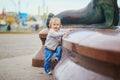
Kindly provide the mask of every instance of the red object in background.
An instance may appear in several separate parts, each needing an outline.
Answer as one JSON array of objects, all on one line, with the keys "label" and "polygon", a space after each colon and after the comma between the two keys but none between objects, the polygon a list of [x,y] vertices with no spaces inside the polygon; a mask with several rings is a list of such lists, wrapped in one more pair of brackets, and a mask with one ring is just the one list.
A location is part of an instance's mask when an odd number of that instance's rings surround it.
[{"label": "red object in background", "polygon": [[5,16],[4,7],[2,11],[2,16]]}]

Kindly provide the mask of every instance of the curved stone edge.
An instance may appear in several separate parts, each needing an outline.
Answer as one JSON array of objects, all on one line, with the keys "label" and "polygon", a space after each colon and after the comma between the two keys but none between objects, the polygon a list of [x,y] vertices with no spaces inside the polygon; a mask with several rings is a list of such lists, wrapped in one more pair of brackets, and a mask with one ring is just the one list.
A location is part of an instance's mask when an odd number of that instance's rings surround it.
[{"label": "curved stone edge", "polygon": [[[119,52],[115,51],[103,50],[95,48],[87,47],[88,46],[79,45],[76,43],[74,43],[67,41],[63,38],[63,43],[64,51],[67,55],[61,60],[55,68],[54,70],[53,77],[54,75],[54,80],[119,80],[120,78],[120,61],[119,56],[120,58]],[[115,32],[111,30],[110,32]],[[119,33],[119,30],[116,32]],[[110,55],[108,54],[109,52],[110,54]],[[106,30],[105,33],[107,32]],[[110,34],[111,36],[111,33]],[[103,54],[105,55],[102,55]]]},{"label": "curved stone edge", "polygon": [[[103,47],[102,45],[103,48],[99,47],[99,43],[98,45],[97,43],[97,40],[96,41],[96,42],[92,42],[92,43],[97,45],[96,47],[94,46],[88,46],[85,44],[86,45],[82,44],[81,44],[78,42],[72,42],[74,41],[70,42],[70,41],[65,39],[64,37],[63,39],[63,47],[64,47],[72,51],[77,52],[77,53],[91,58],[99,60],[104,61],[118,65],[120,65],[120,50],[116,49],[118,50],[112,49],[114,50],[111,50],[105,46],[104,45],[104,44],[107,40],[110,44],[107,44],[107,46],[112,46],[113,48],[118,47],[120,48],[120,41],[116,39],[111,39],[113,38],[109,39],[111,38],[107,38],[106,39],[107,34],[109,36],[106,32],[105,34],[101,34],[106,36],[104,37],[105,36],[101,37],[101,38],[105,38],[104,41],[102,41],[103,43]],[[110,45],[112,43],[115,44],[114,46]],[[100,39],[99,38],[99,37],[94,37],[97,39]],[[69,34],[69,35],[75,32],[75,31]],[[76,30],[79,31],[84,31],[82,30]],[[120,33],[120,32],[115,33],[117,34],[118,33]],[[111,36],[115,36],[117,35],[113,35]],[[88,35],[90,36],[94,35],[92,34],[93,35]],[[116,42],[116,43],[113,42],[117,41]],[[104,47],[106,49],[103,49]],[[79,40],[79,35],[78,38]],[[119,37],[120,37],[120,36],[116,36]]]},{"label": "curved stone edge", "polygon": [[110,63],[98,60],[91,58],[90,58],[86,56],[81,55],[68,49],[64,48],[65,52],[66,52],[66,56],[64,56],[64,57],[58,64],[55,68],[54,71],[53,75],[54,79],[55,80],[95,80],[93,79],[98,80],[119,80],[120,76],[120,66],[115,65]]}]

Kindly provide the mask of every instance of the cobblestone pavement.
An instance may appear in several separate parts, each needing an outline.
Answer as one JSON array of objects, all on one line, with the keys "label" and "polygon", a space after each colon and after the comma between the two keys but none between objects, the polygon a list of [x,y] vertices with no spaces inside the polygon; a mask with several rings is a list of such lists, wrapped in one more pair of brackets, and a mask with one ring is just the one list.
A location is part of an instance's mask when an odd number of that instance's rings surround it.
[{"label": "cobblestone pavement", "polygon": [[32,66],[32,57],[33,57],[35,52],[39,50],[41,46],[41,43],[39,39],[38,34],[0,34],[0,80],[53,80],[51,75],[47,75],[43,74],[43,68],[35,67]]}]

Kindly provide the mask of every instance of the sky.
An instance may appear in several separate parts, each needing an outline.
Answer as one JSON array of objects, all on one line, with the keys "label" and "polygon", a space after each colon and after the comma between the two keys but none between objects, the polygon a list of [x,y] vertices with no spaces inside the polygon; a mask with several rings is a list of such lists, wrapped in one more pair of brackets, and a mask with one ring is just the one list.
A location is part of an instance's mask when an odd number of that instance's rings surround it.
[{"label": "sky", "polygon": [[[38,14],[38,9],[40,10],[40,14],[43,14],[43,12],[48,10],[48,13],[53,12],[51,13],[57,14],[63,11],[68,10],[73,10],[80,9],[86,6],[91,0],[0,0],[0,12],[2,12],[3,8],[4,8],[6,12],[19,12],[20,9],[20,12],[29,13],[27,14],[36,15]],[[120,0],[118,0],[118,4],[120,7]]]}]

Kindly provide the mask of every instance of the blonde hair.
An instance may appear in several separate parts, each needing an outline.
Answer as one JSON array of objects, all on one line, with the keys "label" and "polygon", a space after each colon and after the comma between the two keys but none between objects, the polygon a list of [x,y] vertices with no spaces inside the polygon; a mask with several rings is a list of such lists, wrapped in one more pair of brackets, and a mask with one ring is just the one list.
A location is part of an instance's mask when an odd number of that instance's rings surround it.
[{"label": "blonde hair", "polygon": [[61,20],[58,18],[56,17],[54,17],[50,19],[49,24],[49,28],[51,28],[51,24],[55,23],[57,20],[60,24],[60,28],[61,26]]}]

